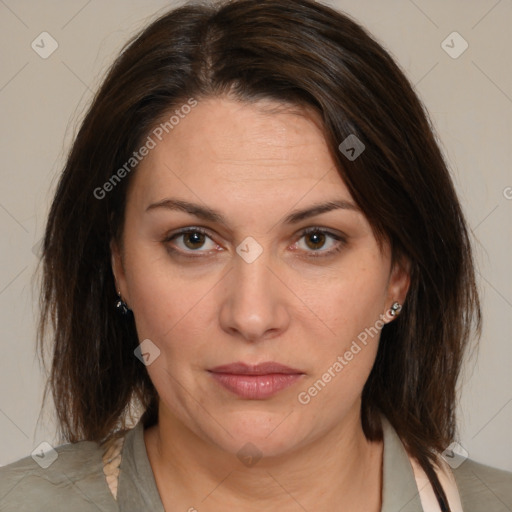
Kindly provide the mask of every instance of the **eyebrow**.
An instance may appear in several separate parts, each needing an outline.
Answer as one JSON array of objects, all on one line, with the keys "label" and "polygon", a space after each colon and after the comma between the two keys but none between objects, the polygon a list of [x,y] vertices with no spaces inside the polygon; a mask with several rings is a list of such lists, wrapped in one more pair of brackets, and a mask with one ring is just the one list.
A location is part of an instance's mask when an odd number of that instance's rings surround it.
[{"label": "eyebrow", "polygon": [[[161,208],[171,210],[184,212],[205,220],[222,224],[226,226],[227,222],[221,213],[208,207],[182,200],[172,198],[168,198],[149,205],[145,211],[150,211]],[[360,209],[353,203],[345,200],[336,199],[327,202],[315,204],[305,209],[297,210],[293,211],[285,217],[283,222],[286,224],[295,224],[305,219],[331,211],[339,209],[355,211],[360,213]]]}]

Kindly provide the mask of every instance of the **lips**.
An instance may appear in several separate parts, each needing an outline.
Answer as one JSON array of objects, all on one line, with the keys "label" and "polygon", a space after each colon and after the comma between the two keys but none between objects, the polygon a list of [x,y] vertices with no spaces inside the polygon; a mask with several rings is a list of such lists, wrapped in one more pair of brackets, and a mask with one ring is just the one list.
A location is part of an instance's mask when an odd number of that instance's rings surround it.
[{"label": "lips", "polygon": [[294,384],[305,374],[301,371],[275,362],[267,362],[254,365],[249,365],[241,362],[231,363],[232,364],[218,366],[208,371],[215,381],[230,392],[244,399],[249,399],[253,400],[270,398],[279,392]]},{"label": "lips", "polygon": [[303,374],[302,371],[274,362],[266,362],[255,365],[250,365],[240,362],[239,362],[218,366],[208,371],[215,373],[224,373],[242,375],[256,375],[279,374]]}]

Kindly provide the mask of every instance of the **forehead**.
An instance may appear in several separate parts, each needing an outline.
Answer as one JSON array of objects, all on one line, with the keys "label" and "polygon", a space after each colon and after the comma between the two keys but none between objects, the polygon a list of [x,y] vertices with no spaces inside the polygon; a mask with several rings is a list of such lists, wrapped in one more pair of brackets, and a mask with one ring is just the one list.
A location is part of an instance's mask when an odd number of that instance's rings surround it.
[{"label": "forehead", "polygon": [[178,123],[161,136],[161,140],[155,139],[156,145],[140,164],[134,177],[136,194],[154,200],[168,192],[174,192],[176,188],[194,190],[199,197],[227,194],[236,189],[237,197],[248,199],[256,194],[297,201],[299,195],[309,194],[314,195],[337,192],[342,199],[350,200],[350,195],[338,172],[325,140],[324,134],[317,114],[297,107],[292,108],[269,100],[247,103],[225,98],[211,98],[201,101],[185,115],[181,115]]}]

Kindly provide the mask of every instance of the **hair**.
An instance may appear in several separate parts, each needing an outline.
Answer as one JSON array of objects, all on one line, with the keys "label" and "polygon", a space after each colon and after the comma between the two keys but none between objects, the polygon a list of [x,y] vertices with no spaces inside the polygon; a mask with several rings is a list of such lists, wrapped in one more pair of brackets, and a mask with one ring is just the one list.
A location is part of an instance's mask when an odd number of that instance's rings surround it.
[{"label": "hair", "polygon": [[[163,118],[188,100],[229,96],[244,103],[268,98],[284,105],[303,107],[317,113],[322,122],[327,144],[343,181],[368,220],[379,243],[389,242],[394,262],[408,262],[411,284],[400,316],[382,329],[376,361],[362,392],[361,421],[368,440],[382,440],[381,413],[388,419],[409,451],[426,471],[443,510],[449,510],[445,495],[435,473],[436,453],[443,450],[456,436],[456,386],[464,354],[475,331],[481,333],[481,314],[468,229],[450,176],[425,109],[405,76],[386,50],[349,16],[309,0],[239,0],[212,4],[188,4],[167,12],[128,42],[108,72],[82,122],[67,159],[50,209],[43,245],[39,347],[44,362],[45,337],[51,338],[52,362],[44,397],[51,389],[62,439],[103,441],[125,426],[131,403],[136,402],[144,413],[141,419],[147,426],[157,421],[158,396],[145,368],[132,352],[139,345],[133,316],[123,318],[115,312],[116,288],[111,266],[110,241],[121,241],[127,189],[135,170],[116,182],[101,199],[94,193],[129,159]],[[355,135],[366,146],[363,153],[351,162],[337,148],[348,135]]]}]

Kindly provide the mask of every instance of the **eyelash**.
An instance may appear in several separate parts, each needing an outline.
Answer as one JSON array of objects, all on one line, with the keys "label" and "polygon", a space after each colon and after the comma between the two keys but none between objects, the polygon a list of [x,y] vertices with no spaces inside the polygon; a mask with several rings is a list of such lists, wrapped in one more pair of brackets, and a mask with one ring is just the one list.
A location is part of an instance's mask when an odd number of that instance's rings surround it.
[{"label": "eyelash", "polygon": [[[312,258],[327,257],[339,252],[342,250],[346,243],[346,239],[345,237],[319,227],[310,227],[303,230],[302,231],[296,243],[304,237],[312,233],[318,233],[326,235],[339,242],[336,247],[327,251],[318,250],[306,251],[310,254],[306,258]],[[190,227],[182,229],[178,232],[168,236],[162,241],[167,244],[177,238],[186,234],[195,233],[200,233],[212,239],[208,231],[200,227]],[[173,248],[168,245],[167,248],[170,252],[175,253],[187,258],[193,258],[204,257],[199,250],[195,251],[189,251],[183,252],[182,250]],[[197,255],[191,255],[195,252],[200,253]]]}]

